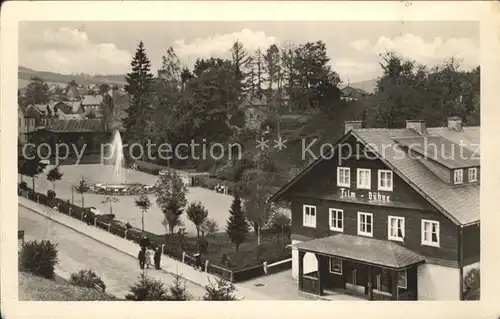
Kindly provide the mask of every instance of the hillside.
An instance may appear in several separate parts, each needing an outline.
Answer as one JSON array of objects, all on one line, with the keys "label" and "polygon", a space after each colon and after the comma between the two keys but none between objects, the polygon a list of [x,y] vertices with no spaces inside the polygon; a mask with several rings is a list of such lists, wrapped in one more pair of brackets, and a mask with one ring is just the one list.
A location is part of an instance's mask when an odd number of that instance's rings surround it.
[{"label": "hillside", "polygon": [[64,85],[73,80],[77,82],[75,83],[86,85],[95,83],[98,84],[106,83],[110,84],[123,85],[125,84],[125,75],[101,75],[87,76],[79,75],[63,74],[52,72],[42,71],[38,71],[28,68],[19,65],[18,70],[18,83],[19,89],[24,88],[30,81],[31,77],[36,76],[40,77],[49,83],[60,84]]},{"label": "hillside", "polygon": [[[369,93],[374,93],[375,91],[377,79],[371,79],[373,80],[368,80],[359,82],[351,83],[348,85],[354,88],[361,89]],[[347,86],[347,83],[344,83],[339,86],[341,89]]]},{"label": "hillside", "polygon": [[19,271],[19,281],[18,285],[19,299],[21,301],[94,301],[117,300],[119,299],[107,295],[94,289],[90,289],[71,285],[62,278],[58,277],[54,280],[50,280]]}]

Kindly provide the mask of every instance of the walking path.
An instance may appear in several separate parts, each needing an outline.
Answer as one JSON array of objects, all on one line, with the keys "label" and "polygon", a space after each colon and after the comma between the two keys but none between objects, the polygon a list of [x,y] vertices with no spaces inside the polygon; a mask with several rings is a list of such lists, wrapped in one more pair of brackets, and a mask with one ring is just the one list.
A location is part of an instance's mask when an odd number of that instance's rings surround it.
[{"label": "walking path", "polygon": [[[84,223],[66,215],[62,214],[57,211],[29,200],[23,197],[18,197],[19,201],[19,205],[67,227],[77,232],[93,239],[122,253],[129,255],[135,259],[137,255],[139,248],[137,244],[131,241],[121,238],[96,227],[89,226]],[[208,285],[210,281],[214,282],[217,278],[210,274],[198,271],[190,266],[162,254],[161,264],[163,269],[157,272],[150,272],[148,275],[169,285],[173,274],[178,274],[186,280],[195,284],[202,286]],[[237,289],[236,294],[239,299],[250,300],[266,300],[273,299],[252,289],[236,284]]]}]

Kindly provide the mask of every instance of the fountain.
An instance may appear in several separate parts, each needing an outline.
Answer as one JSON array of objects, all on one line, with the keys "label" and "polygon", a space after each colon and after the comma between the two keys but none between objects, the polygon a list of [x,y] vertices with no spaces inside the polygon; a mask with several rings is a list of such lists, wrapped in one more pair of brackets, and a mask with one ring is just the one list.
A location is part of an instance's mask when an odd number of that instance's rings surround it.
[{"label": "fountain", "polygon": [[113,182],[117,184],[123,184],[125,181],[125,175],[124,177],[125,171],[125,162],[123,152],[123,145],[120,132],[116,130],[113,135],[111,146],[111,162],[113,166]]},{"label": "fountain", "polygon": [[117,129],[113,134],[111,145],[111,148],[108,148],[106,156],[107,160],[107,166],[112,166],[112,176],[109,177],[110,182],[95,184],[89,191],[99,194],[130,195],[135,195],[142,192],[152,192],[153,187],[138,183],[133,183],[127,182],[127,177],[126,175],[127,169],[125,165],[125,161],[123,149],[123,144],[120,133]]}]

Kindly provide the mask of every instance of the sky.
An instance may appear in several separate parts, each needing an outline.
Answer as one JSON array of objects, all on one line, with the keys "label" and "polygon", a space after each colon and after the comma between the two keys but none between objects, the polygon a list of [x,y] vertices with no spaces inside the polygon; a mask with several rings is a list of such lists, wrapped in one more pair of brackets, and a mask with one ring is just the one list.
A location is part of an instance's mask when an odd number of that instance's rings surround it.
[{"label": "sky", "polygon": [[265,51],[270,45],[291,42],[296,44],[320,40],[326,43],[331,66],[340,76],[344,83],[371,80],[381,75],[380,54],[390,50],[404,57],[429,66],[434,66],[452,57],[459,59],[464,68],[473,68],[479,64],[479,24],[475,22],[407,22],[346,22],[322,21],[314,22],[271,21],[258,22],[254,21],[220,22],[185,21],[105,22],[98,21],[86,22],[51,22],[21,22],[19,36],[19,64],[37,70],[63,73],[122,74],[129,72],[131,60],[139,42],[143,41],[152,64],[152,70],[156,73],[161,64],[161,59],[170,45],[174,48],[182,63],[191,67],[197,57],[230,57],[229,49],[236,40],[240,40],[250,52],[260,48]]}]

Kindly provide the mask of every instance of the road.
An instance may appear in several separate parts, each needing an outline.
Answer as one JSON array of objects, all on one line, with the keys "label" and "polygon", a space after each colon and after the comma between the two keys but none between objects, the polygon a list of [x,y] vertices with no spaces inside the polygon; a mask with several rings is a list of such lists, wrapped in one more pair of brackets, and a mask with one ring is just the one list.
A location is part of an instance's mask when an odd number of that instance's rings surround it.
[{"label": "road", "polygon": [[[106,291],[122,299],[126,293],[128,293],[130,285],[136,282],[141,272],[135,259],[130,256],[118,251],[58,223],[52,221],[19,205],[19,213],[18,228],[25,230],[25,240],[48,240],[58,244],[58,254],[59,262],[56,268],[57,273],[63,277],[69,277],[70,274],[86,268],[94,270],[103,280],[107,286]],[[196,285],[190,282],[186,282],[186,286],[189,292],[197,297],[201,297],[204,293],[204,288]],[[172,283],[174,279],[172,275],[163,274],[161,277],[170,279],[163,282],[167,286]],[[146,270],[150,272],[154,272],[158,270]]]}]

